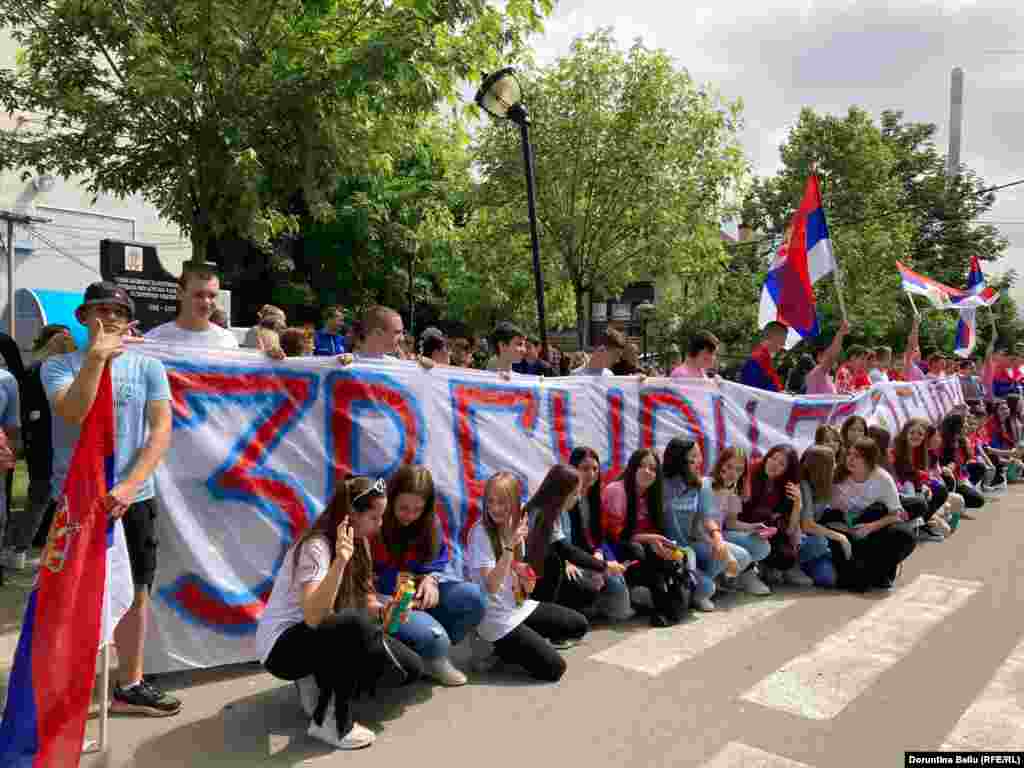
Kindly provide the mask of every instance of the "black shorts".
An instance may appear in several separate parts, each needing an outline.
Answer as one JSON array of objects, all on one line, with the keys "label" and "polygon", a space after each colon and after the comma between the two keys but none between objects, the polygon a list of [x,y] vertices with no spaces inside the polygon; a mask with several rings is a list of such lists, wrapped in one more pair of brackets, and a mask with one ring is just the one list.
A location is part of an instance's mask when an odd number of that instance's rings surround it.
[{"label": "black shorts", "polygon": [[148,591],[152,588],[156,571],[158,542],[156,528],[157,507],[155,499],[149,499],[131,504],[122,518],[135,590],[144,589]]}]

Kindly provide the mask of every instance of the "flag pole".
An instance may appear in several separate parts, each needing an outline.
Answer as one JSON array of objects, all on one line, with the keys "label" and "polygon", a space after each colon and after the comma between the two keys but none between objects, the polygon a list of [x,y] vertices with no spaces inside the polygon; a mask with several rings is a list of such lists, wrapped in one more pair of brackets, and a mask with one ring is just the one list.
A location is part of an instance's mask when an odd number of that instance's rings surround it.
[{"label": "flag pole", "polygon": [[107,741],[109,710],[109,696],[110,688],[109,684],[110,662],[110,642],[106,642],[102,649],[102,660],[100,706],[99,735],[97,749],[101,754],[107,750]]},{"label": "flag pole", "polygon": [[908,290],[905,293],[910,303],[916,318],[920,320],[921,315],[917,307],[912,295]]}]

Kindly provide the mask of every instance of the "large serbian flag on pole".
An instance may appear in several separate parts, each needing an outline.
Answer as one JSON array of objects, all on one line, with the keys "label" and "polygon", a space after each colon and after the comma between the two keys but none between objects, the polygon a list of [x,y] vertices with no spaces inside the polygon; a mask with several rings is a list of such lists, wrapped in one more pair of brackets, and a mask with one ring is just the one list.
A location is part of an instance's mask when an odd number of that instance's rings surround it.
[{"label": "large serbian flag on pole", "polygon": [[793,347],[801,338],[816,337],[819,332],[815,295],[812,287],[816,282],[837,269],[821,198],[817,177],[812,174],[808,178],[802,201],[788,228],[788,235],[769,270],[762,289],[758,326],[763,327],[772,321],[782,322],[791,329],[785,347]]},{"label": "large serbian flag on pole", "polygon": [[109,364],[102,374],[96,398],[86,418],[72,458],[66,483],[49,533],[36,583],[30,595],[9,681],[6,705],[0,725],[0,766],[7,768],[65,768],[79,764],[103,624],[108,545],[114,538],[104,501],[113,479],[115,425]]}]

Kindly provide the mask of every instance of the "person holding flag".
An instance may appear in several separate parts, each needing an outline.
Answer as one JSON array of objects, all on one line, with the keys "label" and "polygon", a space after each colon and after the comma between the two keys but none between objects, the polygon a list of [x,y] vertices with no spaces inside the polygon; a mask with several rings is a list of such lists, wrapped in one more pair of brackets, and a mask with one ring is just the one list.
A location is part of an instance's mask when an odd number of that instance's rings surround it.
[{"label": "person holding flag", "polygon": [[[800,206],[787,226],[783,242],[767,275],[762,290],[758,321],[759,327],[764,328],[771,322],[779,323],[789,328],[785,348],[792,348],[802,338],[818,337],[819,328],[813,284],[834,271],[839,275],[828,230],[817,177],[812,173],[808,178]],[[841,292],[839,298],[844,320],[846,315]]]},{"label": "person holding flag", "polygon": [[149,594],[155,577],[157,549],[155,485],[154,473],[170,444],[172,424],[170,387],[164,365],[158,360],[125,349],[134,339],[128,335],[133,323],[135,305],[124,289],[113,282],[96,282],[86,288],[83,304],[76,309],[76,318],[90,330],[86,349],[50,358],[42,367],[41,378],[53,411],[53,496],[60,499],[82,425],[95,402],[103,370],[110,365],[116,425],[116,444],[114,448],[113,484],[105,499],[110,515],[123,521],[135,591],[133,604],[114,629],[114,641],[117,649],[119,683],[115,685],[110,710],[114,713],[166,716],[178,713],[182,703],[143,679],[143,654],[149,606]]}]

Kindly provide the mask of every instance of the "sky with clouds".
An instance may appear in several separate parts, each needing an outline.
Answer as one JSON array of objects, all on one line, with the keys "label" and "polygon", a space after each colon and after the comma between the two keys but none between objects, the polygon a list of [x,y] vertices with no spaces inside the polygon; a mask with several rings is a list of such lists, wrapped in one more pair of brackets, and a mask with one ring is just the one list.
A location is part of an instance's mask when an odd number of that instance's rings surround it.
[{"label": "sky with clouds", "polygon": [[[746,125],[743,140],[755,172],[768,175],[779,166],[778,148],[803,106],[842,115],[854,103],[877,115],[884,109],[902,109],[907,120],[936,123],[939,127],[937,140],[944,153],[948,140],[950,70],[957,65],[965,70],[962,159],[992,186],[1024,178],[1024,9],[1014,0],[942,0],[927,3],[910,0],[845,2],[726,0],[697,0],[693,4],[676,0],[560,0],[542,35],[533,42],[538,63],[545,64],[567,53],[574,37],[611,26],[624,47],[640,36],[648,46],[666,49],[697,81],[714,83],[727,99],[742,98]],[[989,215],[1011,241],[1011,250],[992,271],[1013,266],[1022,276],[1015,293],[1024,308],[1024,185],[999,193],[998,202]]]}]

